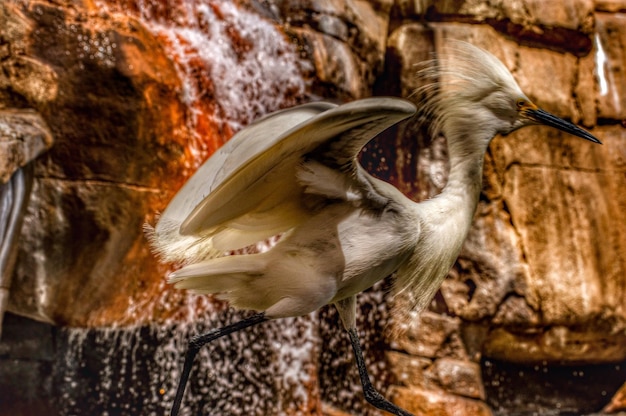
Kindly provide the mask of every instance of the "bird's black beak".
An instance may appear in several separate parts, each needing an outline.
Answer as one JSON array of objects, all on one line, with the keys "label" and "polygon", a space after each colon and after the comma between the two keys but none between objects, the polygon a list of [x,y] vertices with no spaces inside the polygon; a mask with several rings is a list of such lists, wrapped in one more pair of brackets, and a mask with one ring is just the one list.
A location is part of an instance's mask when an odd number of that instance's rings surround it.
[{"label": "bird's black beak", "polygon": [[540,124],[553,127],[567,133],[590,141],[595,143],[602,144],[602,142],[590,133],[583,129],[567,121],[539,108],[529,108],[524,110],[524,115],[528,118],[537,123]]}]

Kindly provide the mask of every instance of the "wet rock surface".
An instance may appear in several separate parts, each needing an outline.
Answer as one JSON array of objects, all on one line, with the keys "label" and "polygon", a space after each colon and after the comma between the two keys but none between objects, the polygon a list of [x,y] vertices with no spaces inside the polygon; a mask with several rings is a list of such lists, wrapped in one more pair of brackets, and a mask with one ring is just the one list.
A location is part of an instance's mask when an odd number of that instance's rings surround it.
[{"label": "wet rock surface", "polygon": [[33,160],[52,146],[53,142],[52,136],[40,115],[33,111],[25,110],[0,110],[0,151],[3,155],[0,165],[0,184],[6,183],[16,170],[22,167]]}]

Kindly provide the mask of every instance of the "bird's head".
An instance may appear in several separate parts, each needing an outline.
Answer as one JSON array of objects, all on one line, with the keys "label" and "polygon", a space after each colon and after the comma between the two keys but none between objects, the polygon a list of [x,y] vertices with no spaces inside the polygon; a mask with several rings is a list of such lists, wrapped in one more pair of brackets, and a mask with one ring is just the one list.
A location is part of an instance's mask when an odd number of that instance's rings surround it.
[{"label": "bird's head", "polygon": [[523,93],[512,75],[502,62],[490,53],[468,43],[454,41],[438,59],[432,61],[420,71],[420,76],[429,82],[420,90],[427,97],[424,106],[424,112],[433,117],[431,126],[436,134],[441,132],[449,139],[453,137],[465,137],[469,131],[479,128],[485,134],[472,136],[481,138],[485,145],[497,134],[505,135],[528,125],[546,125],[596,143],[602,143],[588,132],[567,121],[539,108]]}]

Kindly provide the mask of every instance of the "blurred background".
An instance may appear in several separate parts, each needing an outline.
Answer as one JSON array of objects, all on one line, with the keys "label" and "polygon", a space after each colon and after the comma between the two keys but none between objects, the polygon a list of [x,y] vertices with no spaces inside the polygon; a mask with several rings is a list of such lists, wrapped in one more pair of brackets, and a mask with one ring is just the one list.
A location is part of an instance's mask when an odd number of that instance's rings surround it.
[{"label": "blurred background", "polygon": [[[213,299],[173,290],[164,283],[171,266],[159,264],[149,249],[141,227],[150,223],[199,165],[236,132],[266,112],[321,99],[343,102],[375,95],[411,96],[419,84],[416,69],[452,39],[462,39],[489,50],[505,63],[529,97],[541,107],[591,130],[605,145],[594,147],[552,129],[536,127],[494,139],[485,161],[484,186],[474,225],[454,268],[426,312],[406,322],[385,281],[360,296],[358,322],[368,364],[378,389],[415,415],[608,415],[626,411],[626,162],[626,0],[370,0],[74,0],[3,0],[0,5],[0,310],[4,315],[0,345],[0,415],[159,415],[167,413],[175,392],[188,337],[246,316]],[[308,316],[267,323],[219,341],[200,352],[183,405],[182,415],[381,415],[364,403],[348,340],[332,306]],[[447,182],[446,139],[428,136],[414,119],[368,143],[360,158],[364,166],[417,201],[436,195]]]}]

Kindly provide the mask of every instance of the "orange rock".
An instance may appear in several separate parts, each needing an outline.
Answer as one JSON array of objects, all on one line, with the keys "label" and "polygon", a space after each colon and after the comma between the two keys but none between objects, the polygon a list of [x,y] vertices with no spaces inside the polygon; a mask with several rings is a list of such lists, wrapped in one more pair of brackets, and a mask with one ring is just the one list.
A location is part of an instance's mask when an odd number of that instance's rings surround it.
[{"label": "orange rock", "polygon": [[626,59],[626,55],[623,46],[626,41],[626,28],[624,24],[625,19],[623,13],[616,14],[598,13],[596,17],[597,30],[594,57],[596,61],[596,74],[599,83],[597,92],[598,106],[598,117],[605,119],[626,120],[626,80],[623,74],[622,64]]},{"label": "orange rock", "polygon": [[[48,155],[37,165],[37,179],[22,235],[9,309],[13,312],[61,325],[84,326],[141,323],[185,318],[203,309],[224,307],[174,290],[164,283],[167,267],[160,265],[149,250],[142,228],[144,222],[154,223],[156,215],[204,159],[223,144],[240,126],[269,111],[294,103],[304,91],[292,51],[273,25],[227,2],[191,15],[182,3],[151,3],[142,9],[130,1],[111,2],[107,7],[89,2],[54,5],[35,0],[22,9],[11,3],[3,3],[1,20],[11,22],[5,35],[10,45],[0,64],[6,66],[7,79],[0,78],[0,93],[18,106],[25,100],[42,114],[57,142]],[[204,12],[217,15],[221,39],[202,43],[210,28],[202,26]],[[218,43],[224,56],[205,56]],[[219,65],[230,65],[230,74],[212,72]],[[245,78],[236,85],[229,85],[240,70]],[[175,27],[169,32],[156,22],[169,22]],[[193,26],[194,37],[181,28],[186,24]],[[260,44],[264,37],[273,41],[270,45]],[[259,46],[272,48],[260,55]]]},{"label": "orange rock", "polygon": [[391,400],[396,404],[417,415],[440,416],[491,416],[492,412],[486,404],[480,401],[464,398],[438,390],[428,390],[417,388],[412,388],[392,386],[390,390]]}]

